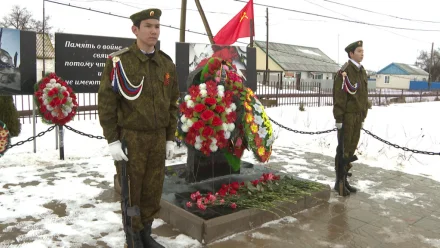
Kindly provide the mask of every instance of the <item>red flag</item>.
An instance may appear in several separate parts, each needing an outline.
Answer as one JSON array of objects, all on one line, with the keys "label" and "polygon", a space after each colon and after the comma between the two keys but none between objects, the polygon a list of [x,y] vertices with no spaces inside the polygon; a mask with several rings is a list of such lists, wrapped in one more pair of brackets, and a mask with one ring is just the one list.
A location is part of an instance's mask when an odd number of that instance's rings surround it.
[{"label": "red flag", "polygon": [[217,33],[213,39],[215,44],[226,45],[230,45],[236,42],[238,38],[251,37],[250,23],[254,18],[253,4],[253,0],[250,0],[239,13],[235,16]]}]

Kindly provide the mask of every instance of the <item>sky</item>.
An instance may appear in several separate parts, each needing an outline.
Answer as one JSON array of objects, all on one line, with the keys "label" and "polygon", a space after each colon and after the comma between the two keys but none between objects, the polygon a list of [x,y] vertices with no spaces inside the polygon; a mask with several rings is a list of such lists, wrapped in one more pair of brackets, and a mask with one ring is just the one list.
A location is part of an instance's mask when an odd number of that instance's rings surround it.
[{"label": "sky", "polygon": [[3,29],[2,36],[1,44],[1,48],[7,51],[12,58],[13,60],[15,55],[16,51],[18,53],[17,60],[17,68],[20,64],[20,33],[17,31],[13,29]]},{"label": "sky", "polygon": [[[255,40],[266,40],[266,8],[256,4],[264,4],[348,20],[404,28],[434,30],[439,31],[418,31],[393,29],[336,20],[279,9],[269,8],[269,41],[274,42],[319,48],[333,60],[341,64],[348,59],[344,49],[348,44],[363,39],[365,52],[363,64],[367,70],[377,71],[394,62],[414,64],[421,50],[430,51],[433,42],[435,49],[440,47],[440,18],[436,10],[440,7],[440,2],[433,0],[321,0],[297,0],[293,1],[271,0],[254,0],[255,29]],[[132,22],[127,18],[122,18],[66,6],[45,1],[45,13],[51,17],[52,30],[66,33],[134,38],[131,28]],[[156,1],[148,0],[78,0],[74,1],[54,0],[54,2],[64,3],[127,17],[140,10],[150,8],[160,8],[163,12],[161,19],[162,24],[180,28],[180,13],[181,1],[177,0]],[[211,29],[214,35],[236,14],[244,7],[245,3],[232,0],[219,1],[201,0]],[[42,20],[43,14],[43,0],[16,0],[14,1],[3,1],[0,11],[0,17],[7,15],[14,4],[28,8],[36,18]],[[175,55],[175,43],[179,41],[179,30],[165,27],[161,27],[161,48],[174,59]],[[192,31],[206,33],[194,1],[188,1],[186,28]],[[207,36],[186,32],[185,42],[196,43],[210,43]],[[339,4],[351,5],[355,7],[399,17],[395,18],[346,7]],[[249,38],[243,38],[240,42],[249,42]],[[244,45],[238,42],[234,45]]]}]

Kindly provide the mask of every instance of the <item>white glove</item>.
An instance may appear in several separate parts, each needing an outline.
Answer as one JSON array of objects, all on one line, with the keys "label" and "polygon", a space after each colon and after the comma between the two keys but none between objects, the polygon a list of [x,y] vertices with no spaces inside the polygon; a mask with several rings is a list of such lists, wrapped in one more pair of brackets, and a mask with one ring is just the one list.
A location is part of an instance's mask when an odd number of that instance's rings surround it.
[{"label": "white glove", "polygon": [[[122,145],[119,140],[114,142],[113,142],[109,144],[109,148],[111,155],[112,156],[114,160],[119,161],[123,160],[128,161],[128,159],[126,155],[124,153],[122,149]],[[127,153],[127,148],[126,151]]]},{"label": "white glove", "polygon": [[342,127],[342,123],[336,123],[335,125],[337,129],[341,129]]},{"label": "white glove", "polygon": [[168,160],[173,158],[174,153],[175,143],[172,141],[167,141],[166,144],[166,159],[168,159]]}]

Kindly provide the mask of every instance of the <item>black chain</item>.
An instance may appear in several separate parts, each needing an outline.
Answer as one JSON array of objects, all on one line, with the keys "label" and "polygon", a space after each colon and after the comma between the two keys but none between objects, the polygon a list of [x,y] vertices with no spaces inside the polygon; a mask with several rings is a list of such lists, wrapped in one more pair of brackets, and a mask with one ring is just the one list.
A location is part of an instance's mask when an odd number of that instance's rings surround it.
[{"label": "black chain", "polygon": [[44,135],[48,132],[52,131],[56,126],[57,125],[55,125],[50,127],[45,131],[43,131],[36,135],[36,136],[28,138],[27,140],[21,141],[18,142],[14,144],[8,145],[8,149],[9,149],[16,146],[22,145],[27,142],[33,141],[34,139],[38,137],[42,137]]},{"label": "black chain", "polygon": [[400,145],[393,144],[388,141],[385,140],[381,138],[367,130],[363,128],[362,129],[363,131],[370,135],[374,138],[386,144],[395,147],[393,148],[401,149],[405,151],[409,151],[413,153],[423,154],[428,155],[440,155],[440,152],[437,153],[433,152],[422,151],[399,146]]},{"label": "black chain", "polygon": [[100,136],[96,136],[88,134],[85,133],[77,130],[67,125],[64,125],[65,128],[69,130],[81,135],[91,138],[101,139],[105,139],[104,137]]},{"label": "black chain", "polygon": [[329,133],[337,130],[336,128],[328,130],[322,131],[312,132],[302,131],[294,130],[288,127],[286,127],[280,124],[269,117],[269,120],[280,127],[287,130],[295,133],[306,134],[313,135],[318,134]]}]

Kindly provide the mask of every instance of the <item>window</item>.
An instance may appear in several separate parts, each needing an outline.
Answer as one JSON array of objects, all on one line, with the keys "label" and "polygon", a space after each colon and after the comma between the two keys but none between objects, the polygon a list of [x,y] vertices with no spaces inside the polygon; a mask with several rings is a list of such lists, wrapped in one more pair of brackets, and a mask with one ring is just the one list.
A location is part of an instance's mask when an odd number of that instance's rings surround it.
[{"label": "window", "polygon": [[385,76],[385,81],[384,82],[385,84],[389,84],[390,80],[390,76]]}]

